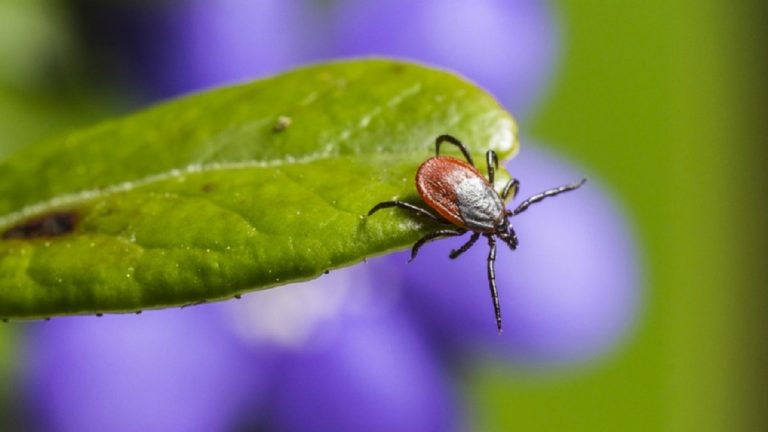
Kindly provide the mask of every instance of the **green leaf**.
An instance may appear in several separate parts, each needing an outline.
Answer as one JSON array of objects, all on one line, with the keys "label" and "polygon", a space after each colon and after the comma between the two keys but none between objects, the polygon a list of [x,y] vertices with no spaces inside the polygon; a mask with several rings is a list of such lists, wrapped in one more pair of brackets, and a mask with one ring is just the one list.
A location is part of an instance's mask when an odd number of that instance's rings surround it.
[{"label": "green leaf", "polygon": [[460,138],[479,156],[487,149],[495,149],[503,159],[517,150],[515,122],[486,92],[452,74],[398,61],[369,59],[311,66],[255,82],[192,95],[125,117],[29,146],[0,161],[0,318],[31,318],[62,314],[123,312],[232,297],[246,291],[317,277],[327,270],[355,263],[367,257],[407,246],[435,225],[399,210],[382,211],[369,218],[364,215],[376,203],[397,197],[420,204],[413,180],[417,165],[433,154],[435,136],[448,132]]}]

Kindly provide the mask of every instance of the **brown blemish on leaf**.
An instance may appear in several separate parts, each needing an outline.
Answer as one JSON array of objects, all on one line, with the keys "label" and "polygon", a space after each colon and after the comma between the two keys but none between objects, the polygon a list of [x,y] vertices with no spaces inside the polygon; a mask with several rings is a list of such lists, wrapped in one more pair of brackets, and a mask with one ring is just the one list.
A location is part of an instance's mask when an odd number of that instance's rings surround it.
[{"label": "brown blemish on leaf", "polygon": [[59,211],[36,216],[23,221],[16,225],[4,231],[0,236],[2,240],[15,239],[29,239],[59,237],[73,232],[76,227],[78,220],[77,214],[73,211]]},{"label": "brown blemish on leaf", "polygon": [[201,188],[202,191],[206,193],[209,193],[213,191],[217,188],[217,185],[212,183],[205,183]]}]

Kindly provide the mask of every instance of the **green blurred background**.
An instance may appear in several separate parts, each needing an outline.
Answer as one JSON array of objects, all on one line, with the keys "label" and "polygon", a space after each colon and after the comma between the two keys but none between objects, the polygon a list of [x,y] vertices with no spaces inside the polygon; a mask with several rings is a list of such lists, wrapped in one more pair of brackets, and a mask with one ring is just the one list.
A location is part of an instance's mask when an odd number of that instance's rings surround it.
[{"label": "green blurred background", "polygon": [[[563,29],[559,71],[537,114],[527,124],[529,136],[559,145],[562,152],[602,175],[622,197],[637,226],[646,266],[646,299],[636,331],[618,350],[594,363],[544,381],[497,364],[475,370],[467,383],[475,424],[489,431],[526,430],[535,431],[596,430],[751,431],[768,430],[766,352],[766,204],[768,175],[762,165],[766,159],[766,107],[764,46],[768,7],[760,2],[730,2],[723,0],[656,0],[613,2],[594,0],[561,0],[553,3]],[[66,2],[0,0],[0,155],[59,130],[88,123],[126,109],[114,98],[110,87],[90,80],[65,13]],[[7,422],[19,413],[15,375],[19,337],[11,326],[0,327],[0,416]]]}]

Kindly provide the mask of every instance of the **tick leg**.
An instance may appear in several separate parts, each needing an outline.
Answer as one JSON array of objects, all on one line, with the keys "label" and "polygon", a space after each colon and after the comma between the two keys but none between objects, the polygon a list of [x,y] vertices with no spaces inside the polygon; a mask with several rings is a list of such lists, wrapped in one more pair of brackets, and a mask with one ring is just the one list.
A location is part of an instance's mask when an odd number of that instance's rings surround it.
[{"label": "tick leg", "polygon": [[400,201],[384,201],[386,202],[381,202],[376,205],[368,212],[368,216],[370,216],[377,211],[385,208],[396,207],[408,210],[415,213],[432,219],[439,222],[444,223],[446,222],[424,209],[409,203],[404,202]]},{"label": "tick leg", "polygon": [[488,175],[488,179],[491,185],[495,184],[494,183],[495,177],[495,171],[498,167],[498,158],[496,154],[493,150],[488,150],[486,153],[486,159]]},{"label": "tick leg", "polygon": [[451,259],[455,259],[472,247],[478,239],[481,233],[473,233],[470,239],[462,246],[458,249],[450,251],[449,258]]},{"label": "tick leg", "polygon": [[443,142],[447,142],[455,145],[459,148],[470,165],[475,165],[466,147],[459,140],[452,136],[447,134],[437,136],[436,143],[436,156],[439,156],[440,152],[440,147]]},{"label": "tick leg", "polygon": [[459,229],[443,229],[441,230],[435,231],[426,235],[420,239],[413,245],[409,262],[413,261],[421,247],[426,243],[432,240],[440,237],[459,236],[464,234],[467,230]]},{"label": "tick leg", "polygon": [[487,261],[487,267],[490,289],[495,315],[498,332],[501,334],[502,330],[502,323],[500,307],[498,294],[496,285],[494,264],[496,257],[496,243],[495,238],[491,235],[487,236],[490,248],[490,249]]},{"label": "tick leg", "polygon": [[519,214],[526,210],[532,204],[539,202],[548,197],[556,196],[556,195],[579,188],[587,181],[583,178],[580,182],[559,187],[547,190],[539,194],[532,196],[521,203],[516,209],[511,212],[512,216]]},{"label": "tick leg", "polygon": [[[504,202],[508,201],[515,198],[518,192],[520,183],[517,179],[512,178],[504,187],[501,193],[501,197]],[[511,198],[510,196],[511,193]]]}]

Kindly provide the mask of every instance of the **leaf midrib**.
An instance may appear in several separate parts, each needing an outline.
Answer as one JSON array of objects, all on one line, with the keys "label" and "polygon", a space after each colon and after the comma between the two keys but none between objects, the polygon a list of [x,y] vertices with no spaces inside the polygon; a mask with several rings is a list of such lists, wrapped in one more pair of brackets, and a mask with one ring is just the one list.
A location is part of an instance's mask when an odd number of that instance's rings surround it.
[{"label": "leaf midrib", "polygon": [[[99,189],[84,190],[40,201],[4,215],[0,215],[0,229],[12,226],[25,219],[54,209],[72,207],[82,203],[116,194],[123,193],[185,175],[192,175],[210,172],[218,172],[275,168],[286,166],[309,165],[318,162],[345,159],[353,159],[352,155],[337,155],[329,156],[320,152],[295,158],[288,156],[284,158],[265,161],[254,160],[233,162],[216,162],[205,164],[192,164],[180,169],[174,169],[159,173],[151,174],[139,179],[125,181],[118,184]],[[415,161],[419,157],[424,157],[421,153],[381,154],[373,156],[367,155],[365,157],[383,160],[390,159],[402,160],[411,158]],[[333,207],[337,210],[344,211],[344,210]]]}]

